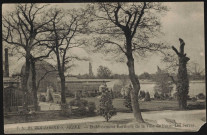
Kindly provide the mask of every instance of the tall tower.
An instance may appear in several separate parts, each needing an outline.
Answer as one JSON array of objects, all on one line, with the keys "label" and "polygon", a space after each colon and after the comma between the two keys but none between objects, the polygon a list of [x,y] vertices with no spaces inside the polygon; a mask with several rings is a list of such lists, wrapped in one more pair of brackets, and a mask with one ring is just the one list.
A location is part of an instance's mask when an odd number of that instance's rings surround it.
[{"label": "tall tower", "polygon": [[5,48],[5,68],[4,71],[5,69],[4,74],[5,77],[9,77],[9,67],[8,54],[8,48]]},{"label": "tall tower", "polygon": [[89,76],[92,77],[93,77],[92,66],[90,61],[89,63]]}]

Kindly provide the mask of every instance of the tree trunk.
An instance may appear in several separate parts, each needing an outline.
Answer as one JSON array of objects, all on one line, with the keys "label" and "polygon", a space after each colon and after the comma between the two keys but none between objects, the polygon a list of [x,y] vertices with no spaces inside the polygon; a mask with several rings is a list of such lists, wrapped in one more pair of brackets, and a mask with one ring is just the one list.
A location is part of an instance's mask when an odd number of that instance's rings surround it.
[{"label": "tree trunk", "polygon": [[33,99],[33,103],[35,111],[39,110],[38,109],[38,105],[37,92],[36,77],[36,75],[35,62],[32,58],[31,60],[31,64],[32,78],[32,85]]},{"label": "tree trunk", "polygon": [[65,78],[64,73],[62,73],[60,74],[61,86],[61,103],[64,104],[66,103],[65,92]]},{"label": "tree trunk", "polygon": [[28,84],[27,86],[30,70],[30,57],[28,52],[26,52],[26,61],[25,70],[23,74],[22,88],[24,96],[23,94],[23,110],[26,111],[28,110],[28,102],[27,98],[28,90]]},{"label": "tree trunk", "polygon": [[179,53],[178,51],[173,45],[172,48],[176,53],[179,59],[179,65],[178,72],[177,76],[178,80],[176,84],[176,88],[178,95],[178,99],[179,109],[183,110],[186,109],[187,109],[187,100],[189,89],[189,81],[187,71],[187,66],[186,68],[187,62],[191,59],[189,58],[188,58],[184,52],[184,48],[185,44],[183,40],[181,39],[179,39],[180,43],[180,49]]},{"label": "tree trunk", "polygon": [[178,97],[179,109],[183,110],[187,109],[187,98],[189,90],[189,82],[187,73],[187,69],[186,66],[187,62],[184,60],[182,60],[186,58],[184,57],[180,57],[179,60],[179,66],[178,73],[177,78],[178,76],[178,81],[176,87],[176,88],[178,92]]},{"label": "tree trunk", "polygon": [[133,86],[133,89],[131,91],[131,99],[132,107],[134,115],[134,116],[137,122],[142,122],[140,123],[144,122],[143,117],[142,119],[141,111],[139,107],[138,99],[138,95],[140,88],[140,84],[138,79],[135,74],[134,65],[134,60],[132,54],[128,56],[128,60],[127,64],[129,73],[129,76]]}]

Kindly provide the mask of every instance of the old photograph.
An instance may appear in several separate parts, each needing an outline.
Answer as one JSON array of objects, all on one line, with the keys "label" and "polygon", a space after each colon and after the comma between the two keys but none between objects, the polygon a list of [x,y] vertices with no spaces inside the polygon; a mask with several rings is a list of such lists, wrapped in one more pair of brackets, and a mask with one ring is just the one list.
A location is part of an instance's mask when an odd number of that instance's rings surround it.
[{"label": "old photograph", "polygon": [[5,134],[46,133],[98,133],[165,132],[197,132],[206,122],[205,41],[204,28],[204,2],[90,2],[86,3],[2,3],[2,57],[3,91],[3,116]]}]

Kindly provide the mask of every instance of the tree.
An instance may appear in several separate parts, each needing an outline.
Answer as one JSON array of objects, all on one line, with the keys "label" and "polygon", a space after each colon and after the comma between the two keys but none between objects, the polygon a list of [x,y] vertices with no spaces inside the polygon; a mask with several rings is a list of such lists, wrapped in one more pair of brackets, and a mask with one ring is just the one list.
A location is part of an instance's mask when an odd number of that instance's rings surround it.
[{"label": "tree", "polygon": [[156,81],[155,79],[156,84],[154,88],[155,92],[157,92],[159,94],[163,95],[164,97],[169,96],[170,96],[171,92],[173,88],[172,84],[169,79],[169,74],[163,70],[162,70],[158,67],[157,66],[158,70],[156,74]]},{"label": "tree", "polygon": [[103,66],[99,66],[99,68],[97,70],[97,77],[99,78],[106,79],[110,78],[111,74],[111,70],[107,67]]},{"label": "tree", "polygon": [[190,66],[188,68],[189,73],[190,71],[190,76],[189,77],[194,80],[200,79],[204,79],[204,76],[201,74],[206,70],[204,68],[202,69],[199,64],[195,62],[191,62],[190,64],[189,62]]},{"label": "tree", "polygon": [[51,13],[51,18],[55,18],[52,20],[52,24],[50,27],[51,32],[48,39],[50,42],[51,40],[50,45],[47,45],[48,48],[51,48],[55,55],[56,59],[58,72],[61,84],[61,101],[62,105],[66,105],[65,90],[65,73],[71,66],[70,64],[72,60],[76,59],[77,60],[82,60],[76,56],[72,56],[71,52],[69,51],[73,48],[81,47],[82,43],[78,41],[77,37],[82,33],[87,25],[88,21],[89,22],[87,18],[88,18],[86,10],[81,9],[77,10],[74,9],[66,11],[59,9],[55,9],[50,11]]},{"label": "tree", "polygon": [[129,73],[129,77],[132,83],[133,87],[131,94],[132,106],[135,119],[139,122],[144,122],[141,113],[139,106],[138,99],[138,95],[140,88],[140,83],[138,78],[135,73],[134,60],[134,56],[141,56],[141,57],[145,56],[148,52],[152,52],[159,51],[166,48],[163,44],[157,43],[150,41],[150,38],[157,36],[160,30],[160,25],[159,14],[166,10],[166,7],[159,3],[142,2],[136,3],[100,3],[96,6],[92,7],[97,11],[93,13],[98,24],[96,28],[94,28],[94,32],[99,34],[99,37],[93,37],[95,43],[96,51],[101,51],[104,53],[110,53],[119,55],[120,57],[119,61],[123,61],[127,60],[127,65]]},{"label": "tree", "polygon": [[131,98],[131,93],[132,87],[130,84],[126,95],[124,98],[125,98],[124,105],[124,106],[128,108],[132,111],[132,107]]},{"label": "tree", "polygon": [[187,62],[191,59],[186,56],[186,53],[184,53],[184,49],[185,43],[181,38],[179,38],[180,44],[180,51],[178,51],[173,45],[172,48],[174,52],[175,50],[175,52],[178,57],[179,61],[179,65],[176,84],[176,89],[178,93],[178,100],[179,108],[182,109],[182,110],[187,108],[187,100],[189,89],[189,81],[187,71],[187,66],[186,68]]},{"label": "tree", "polygon": [[151,75],[147,72],[145,72],[140,75],[139,76],[140,79],[149,79],[147,80],[151,79]]},{"label": "tree", "polygon": [[[53,18],[48,18],[47,13],[47,12],[42,11],[45,6],[47,5],[42,5],[34,4],[30,3],[32,4],[18,4],[16,7],[15,11],[12,12],[7,15],[2,16],[3,33],[3,37],[2,38],[4,42],[8,44],[13,45],[13,49],[14,49],[26,59],[26,65],[25,70],[23,75],[22,88],[24,92],[23,105],[24,110],[27,110],[27,97],[28,89],[27,85],[30,72],[31,62],[33,56],[32,50],[38,46],[40,46],[40,41],[42,41],[41,37],[45,37],[45,33],[49,32],[45,30],[45,26],[50,23]],[[35,103],[35,107],[37,103],[37,97],[35,88],[33,88]],[[32,79],[35,80],[35,78]]]},{"label": "tree", "polygon": [[111,117],[115,115],[116,115],[116,111],[114,107],[113,108],[111,93],[106,86],[102,92],[101,98],[100,100],[99,111],[100,115],[101,115],[106,119],[107,123]]}]

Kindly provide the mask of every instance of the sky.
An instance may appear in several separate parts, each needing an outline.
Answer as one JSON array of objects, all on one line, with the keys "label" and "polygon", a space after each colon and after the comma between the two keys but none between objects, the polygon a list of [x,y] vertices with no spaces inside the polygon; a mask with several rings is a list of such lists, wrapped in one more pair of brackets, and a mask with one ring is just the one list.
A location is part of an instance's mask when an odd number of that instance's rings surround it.
[{"label": "sky", "polygon": [[[204,2],[165,2],[164,5],[168,7],[169,11],[161,17],[162,29],[163,35],[157,40],[165,42],[170,45],[174,45],[177,49],[180,46],[178,38],[182,38],[186,44],[185,49],[187,56],[192,60],[188,61],[195,62],[199,64],[201,68],[205,68],[205,54],[204,49],[205,51],[204,34]],[[118,63],[112,60],[108,60],[108,57],[102,54],[95,54],[89,53],[82,49],[75,49],[72,51],[82,57],[88,57],[92,64],[92,69],[95,75],[97,72],[97,68],[101,65],[106,66],[115,74],[128,74],[128,71],[126,63]],[[155,73],[158,65],[162,68],[165,68],[165,65],[161,61],[161,55],[155,54],[150,56],[143,59],[135,59],[135,71],[138,75],[144,72]],[[68,73],[75,75],[80,74],[84,74],[89,72],[89,61],[83,61],[81,62],[75,62],[75,67]],[[10,57],[10,72],[12,73],[19,72],[24,61],[22,59],[17,61],[18,58]],[[60,3],[56,5],[65,9],[76,8],[81,7],[86,4],[74,3],[66,3],[62,4]],[[3,13],[11,11],[15,5],[9,4],[3,4],[2,9]]]}]

